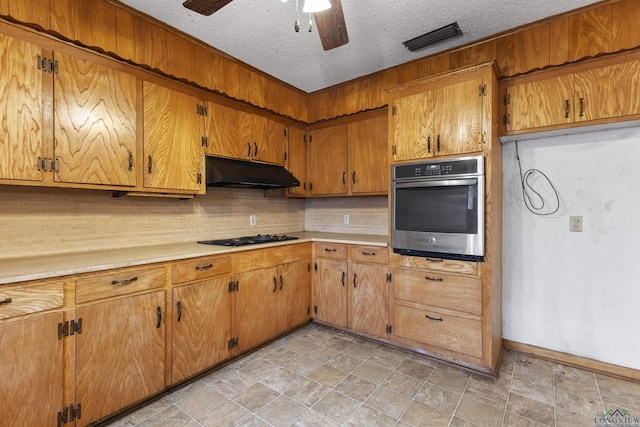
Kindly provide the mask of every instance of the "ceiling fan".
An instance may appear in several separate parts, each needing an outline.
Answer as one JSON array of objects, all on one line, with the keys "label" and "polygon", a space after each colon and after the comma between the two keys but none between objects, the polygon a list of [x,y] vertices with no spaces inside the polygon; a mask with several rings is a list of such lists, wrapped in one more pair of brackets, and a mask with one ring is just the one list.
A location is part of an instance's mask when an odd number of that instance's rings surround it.
[{"label": "ceiling fan", "polygon": [[[314,13],[315,22],[324,50],[330,50],[348,43],[349,41],[342,7],[341,0],[330,0],[332,7],[324,11]],[[208,16],[219,10],[233,0],[185,0],[183,6],[200,14]]]}]

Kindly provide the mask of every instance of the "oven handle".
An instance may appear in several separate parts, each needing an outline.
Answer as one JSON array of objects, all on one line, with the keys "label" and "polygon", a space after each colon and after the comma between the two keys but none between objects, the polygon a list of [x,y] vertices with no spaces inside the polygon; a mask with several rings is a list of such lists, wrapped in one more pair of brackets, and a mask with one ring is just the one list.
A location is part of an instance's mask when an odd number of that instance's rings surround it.
[{"label": "oven handle", "polygon": [[410,181],[394,182],[395,188],[404,188],[427,187],[438,187],[451,186],[474,185],[478,185],[478,178],[471,178],[469,179],[439,180],[431,180],[427,181],[423,180],[414,180]]}]

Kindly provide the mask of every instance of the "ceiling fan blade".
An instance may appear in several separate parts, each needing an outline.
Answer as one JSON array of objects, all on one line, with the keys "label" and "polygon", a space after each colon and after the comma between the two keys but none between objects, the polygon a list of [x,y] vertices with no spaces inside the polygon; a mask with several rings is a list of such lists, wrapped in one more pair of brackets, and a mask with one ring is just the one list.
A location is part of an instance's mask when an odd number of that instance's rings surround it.
[{"label": "ceiling fan blade", "polygon": [[233,0],[187,0],[183,2],[183,6],[200,14],[208,16],[214,13],[225,6]]},{"label": "ceiling fan blade", "polygon": [[345,21],[341,3],[341,0],[330,0],[332,5],[330,9],[320,12],[314,14],[315,21],[322,44],[325,51],[347,44],[349,40]]}]

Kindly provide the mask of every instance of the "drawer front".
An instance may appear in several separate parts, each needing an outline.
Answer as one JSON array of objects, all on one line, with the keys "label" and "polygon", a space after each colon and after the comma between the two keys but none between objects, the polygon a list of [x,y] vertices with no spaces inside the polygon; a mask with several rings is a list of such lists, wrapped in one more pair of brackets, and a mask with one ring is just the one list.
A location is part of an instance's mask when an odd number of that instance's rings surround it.
[{"label": "drawer front", "polygon": [[6,287],[0,287],[0,319],[3,319],[28,314],[49,310],[62,307],[64,302],[64,282],[54,282],[34,284],[27,284],[18,286]]},{"label": "drawer front", "polygon": [[347,259],[347,246],[339,244],[317,243],[315,247],[316,249],[315,256],[324,258]]},{"label": "drawer front", "polygon": [[180,262],[173,264],[173,275],[172,279],[174,284],[207,278],[230,273],[231,267],[231,256],[210,256],[208,257],[202,257]]},{"label": "drawer front", "polygon": [[393,278],[394,298],[399,300],[462,311],[478,315],[482,315],[482,292],[481,279],[477,277],[456,276],[427,271],[395,269]]},{"label": "drawer front", "polygon": [[76,280],[76,303],[83,303],[116,296],[124,295],[136,292],[164,287],[165,283],[165,269],[162,267],[154,267],[150,268],[143,268],[116,270],[99,275]]},{"label": "drawer front", "polygon": [[361,246],[352,246],[349,250],[349,256],[352,261],[363,262],[367,262],[383,264],[388,264],[389,258],[388,249],[385,247]]},{"label": "drawer front", "polygon": [[398,265],[402,267],[419,268],[424,268],[432,270],[451,273],[477,275],[478,273],[478,263],[476,262],[443,259],[437,258],[431,258],[407,256],[400,255],[399,258]]},{"label": "drawer front", "polygon": [[398,336],[441,348],[478,358],[482,358],[482,337],[480,321],[440,313],[435,311],[394,304],[394,333]]}]

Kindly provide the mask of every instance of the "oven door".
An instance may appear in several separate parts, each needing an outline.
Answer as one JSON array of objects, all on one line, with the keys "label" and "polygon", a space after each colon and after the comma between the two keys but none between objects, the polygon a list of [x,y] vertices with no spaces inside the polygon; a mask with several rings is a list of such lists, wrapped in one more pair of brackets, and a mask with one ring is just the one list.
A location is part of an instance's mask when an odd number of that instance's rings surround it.
[{"label": "oven door", "polygon": [[391,242],[395,252],[413,255],[482,261],[484,254],[484,176],[475,176],[457,179],[435,178],[426,178],[392,182],[392,219]]}]

